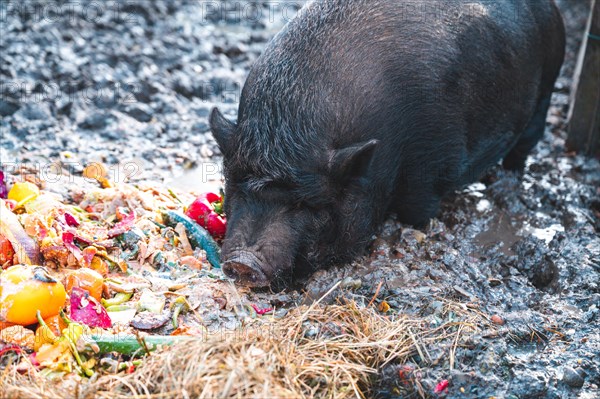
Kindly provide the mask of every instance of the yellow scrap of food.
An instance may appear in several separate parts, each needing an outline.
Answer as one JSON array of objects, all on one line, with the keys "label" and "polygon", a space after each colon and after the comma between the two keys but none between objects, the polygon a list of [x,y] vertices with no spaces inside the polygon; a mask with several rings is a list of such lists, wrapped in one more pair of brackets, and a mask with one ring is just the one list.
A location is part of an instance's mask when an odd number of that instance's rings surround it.
[{"label": "yellow scrap of food", "polygon": [[78,287],[85,290],[98,301],[101,301],[102,296],[104,280],[102,275],[96,271],[89,268],[81,268],[71,272],[66,278],[65,282],[66,288],[70,293],[73,287]]},{"label": "yellow scrap of food", "polygon": [[51,277],[46,268],[39,266],[16,265],[4,270],[0,276],[0,319],[20,325],[29,325],[37,322],[37,309],[41,312],[41,317],[46,318],[57,315],[65,303],[66,293],[63,284]]},{"label": "yellow scrap of food", "polygon": [[40,194],[40,190],[35,184],[28,182],[16,182],[13,186],[8,193],[8,199],[16,201],[19,206],[35,198]]},{"label": "yellow scrap of food", "polygon": [[84,177],[97,180],[103,178],[107,176],[107,172],[106,168],[103,164],[98,162],[94,162],[87,165],[84,169],[82,173]]},{"label": "yellow scrap of food", "polygon": [[100,163],[96,162],[88,165],[84,168],[83,172],[83,176],[86,178],[95,180],[99,182],[103,188],[108,188],[113,187],[112,183],[107,178],[108,173],[105,166]]}]

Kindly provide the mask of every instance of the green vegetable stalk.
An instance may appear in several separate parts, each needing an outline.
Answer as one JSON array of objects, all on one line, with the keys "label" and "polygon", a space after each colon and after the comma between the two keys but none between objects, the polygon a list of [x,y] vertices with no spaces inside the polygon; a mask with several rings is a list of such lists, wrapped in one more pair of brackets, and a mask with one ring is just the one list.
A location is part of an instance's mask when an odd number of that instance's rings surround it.
[{"label": "green vegetable stalk", "polygon": [[102,299],[101,301],[102,305],[106,308],[113,306],[120,305],[130,300],[133,295],[133,293],[126,293],[118,292],[113,298],[107,299]]},{"label": "green vegetable stalk", "polygon": [[125,355],[132,356],[145,353],[145,347],[150,351],[154,351],[160,346],[171,346],[175,344],[192,340],[194,337],[184,336],[147,336],[139,339],[133,335],[118,335],[102,334],[98,335],[94,334],[90,337],[98,346],[100,353],[104,353],[117,352]]},{"label": "green vegetable stalk", "polygon": [[173,312],[172,317],[172,322],[173,328],[178,329],[178,318],[181,313],[189,310],[190,308],[189,304],[185,297],[179,296],[170,306]]},{"label": "green vegetable stalk", "polygon": [[168,210],[163,213],[163,219],[168,226],[175,227],[178,223],[182,223],[188,233],[190,243],[195,247],[199,247],[204,250],[205,250],[207,258],[213,267],[220,268],[220,248],[209,233],[201,226],[188,217],[176,211]]}]

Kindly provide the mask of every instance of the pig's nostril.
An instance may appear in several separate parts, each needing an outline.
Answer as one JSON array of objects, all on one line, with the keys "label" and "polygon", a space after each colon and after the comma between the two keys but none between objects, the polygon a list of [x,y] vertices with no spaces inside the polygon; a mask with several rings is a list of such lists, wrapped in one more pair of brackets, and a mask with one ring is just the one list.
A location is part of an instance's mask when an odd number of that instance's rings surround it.
[{"label": "pig's nostril", "polygon": [[264,273],[257,266],[250,266],[237,261],[228,261],[223,266],[223,271],[225,275],[235,280],[239,284],[254,287],[262,287],[267,286],[271,283]]}]

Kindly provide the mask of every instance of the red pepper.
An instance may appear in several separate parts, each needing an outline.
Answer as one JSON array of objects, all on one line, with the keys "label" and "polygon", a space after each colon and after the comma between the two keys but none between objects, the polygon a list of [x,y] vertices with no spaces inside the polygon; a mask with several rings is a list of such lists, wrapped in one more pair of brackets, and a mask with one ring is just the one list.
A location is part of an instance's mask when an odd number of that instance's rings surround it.
[{"label": "red pepper", "polygon": [[449,385],[449,381],[447,380],[441,380],[437,385],[434,390],[434,393],[438,394],[438,395],[447,390]]},{"label": "red pepper", "polygon": [[221,196],[211,192],[210,192],[199,195],[196,199],[188,208],[185,214],[201,226],[205,228],[214,238],[223,238],[226,231],[226,219],[222,213],[222,203],[223,201]]},{"label": "red pepper", "polygon": [[257,305],[253,304],[251,304],[252,307],[258,315],[263,315],[267,313],[271,312],[275,309],[271,308],[268,308],[260,309]]}]

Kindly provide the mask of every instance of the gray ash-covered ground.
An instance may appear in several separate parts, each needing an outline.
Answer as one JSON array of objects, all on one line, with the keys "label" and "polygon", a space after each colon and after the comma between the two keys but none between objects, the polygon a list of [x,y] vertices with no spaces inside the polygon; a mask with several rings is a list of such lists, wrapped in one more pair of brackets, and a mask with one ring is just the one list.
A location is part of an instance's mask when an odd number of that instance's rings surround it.
[{"label": "gray ash-covered ground", "polygon": [[[544,138],[530,158],[524,177],[495,168],[480,182],[445,200],[441,214],[422,233],[390,220],[374,240],[369,255],[351,265],[318,272],[297,290],[281,293],[257,292],[256,301],[292,304],[305,297],[317,298],[342,278],[344,295],[367,305],[381,284],[375,304],[385,300],[393,311],[417,314],[437,321],[443,298],[455,299],[506,321],[495,334],[472,336],[456,351],[453,371],[449,368],[448,348],[441,345],[427,360],[416,356],[411,366],[419,370],[420,384],[429,392],[442,378],[451,380],[446,397],[490,398],[595,398],[600,396],[600,162],[570,153],[565,148],[565,131],[573,71],[589,8],[588,0],[560,0],[569,35],[566,64],[557,85]],[[164,2],[145,1],[109,2],[1,2],[0,73],[2,88],[0,100],[0,161],[7,172],[23,164],[37,167],[41,178],[55,177],[56,165],[62,166],[65,180],[93,160],[109,165],[117,180],[156,181],[200,190],[206,182],[218,180],[219,153],[208,130],[207,115],[215,104],[234,118],[241,87],[250,66],[270,39],[304,2],[178,1]],[[381,371],[382,378],[373,385],[381,397],[418,397],[415,389],[398,381],[398,369],[402,364]]]}]

